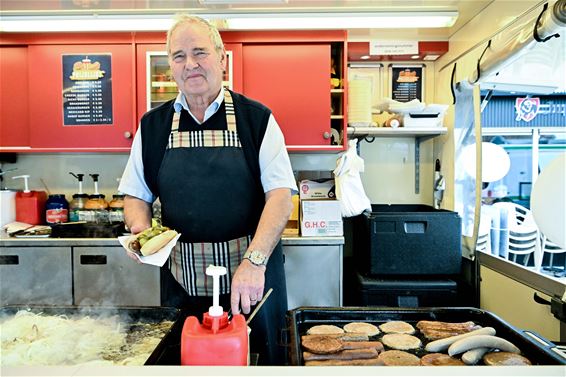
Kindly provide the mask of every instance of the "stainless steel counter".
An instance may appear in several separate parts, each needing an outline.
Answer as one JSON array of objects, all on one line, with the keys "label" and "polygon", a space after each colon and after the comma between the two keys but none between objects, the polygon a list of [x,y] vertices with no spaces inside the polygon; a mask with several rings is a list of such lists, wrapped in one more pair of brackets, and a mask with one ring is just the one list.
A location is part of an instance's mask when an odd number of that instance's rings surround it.
[{"label": "stainless steel counter", "polygon": [[[16,246],[20,247],[41,246],[121,246],[116,238],[44,238],[39,237],[35,238],[21,238],[9,237],[4,230],[0,234],[0,247],[5,247]],[[344,245],[344,237],[311,237],[289,236],[282,236],[282,245]]]}]

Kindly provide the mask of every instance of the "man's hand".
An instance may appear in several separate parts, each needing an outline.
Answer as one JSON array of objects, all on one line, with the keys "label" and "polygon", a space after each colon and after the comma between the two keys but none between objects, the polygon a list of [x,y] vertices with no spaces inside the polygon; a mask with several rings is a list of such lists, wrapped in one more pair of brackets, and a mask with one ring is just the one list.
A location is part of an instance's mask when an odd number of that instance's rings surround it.
[{"label": "man's hand", "polygon": [[241,308],[244,314],[249,314],[250,310],[250,307],[255,305],[262,299],[263,295],[265,280],[265,266],[256,266],[246,259],[244,259],[238,267],[232,278],[231,291],[231,309],[233,314],[239,314]]}]

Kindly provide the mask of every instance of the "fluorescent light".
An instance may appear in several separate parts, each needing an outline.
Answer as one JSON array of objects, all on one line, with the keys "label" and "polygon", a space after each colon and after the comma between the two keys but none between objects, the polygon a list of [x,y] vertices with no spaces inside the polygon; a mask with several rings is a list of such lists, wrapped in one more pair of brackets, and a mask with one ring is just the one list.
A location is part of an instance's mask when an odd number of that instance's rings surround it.
[{"label": "fluorescent light", "polygon": [[199,3],[203,5],[242,5],[251,4],[255,5],[268,4],[284,4],[288,2],[288,0],[198,0]]},{"label": "fluorescent light", "polygon": [[425,55],[425,58],[424,56],[423,60],[428,61],[433,61],[439,58],[441,56],[437,54],[428,54],[430,55]]},{"label": "fluorescent light", "polygon": [[420,58],[420,55],[413,55],[412,54],[411,59],[415,60]]},{"label": "fluorescent light", "polygon": [[173,21],[171,15],[166,16],[139,17],[135,16],[128,17],[124,16],[47,16],[10,17],[5,16],[0,23],[0,32],[60,32],[123,31],[163,31],[168,30]]},{"label": "fluorescent light", "polygon": [[230,14],[227,20],[229,29],[242,30],[270,30],[307,29],[348,29],[371,28],[418,28],[449,27],[454,24],[458,16],[458,12],[393,12],[335,13],[316,13],[287,13],[264,15],[257,14],[252,16],[236,14]]},{"label": "fluorescent light", "polygon": [[[333,12],[317,13],[312,12],[294,13],[240,13],[218,14],[198,14],[202,17],[211,21],[226,21],[226,30],[262,30],[327,29],[386,28],[413,28],[446,27],[452,26],[458,17],[458,13],[454,11],[447,12],[370,12],[358,13],[354,12],[344,13]],[[86,15],[52,16],[3,16],[0,25],[0,31],[4,32],[95,31],[166,31],[172,23],[172,15]]]}]

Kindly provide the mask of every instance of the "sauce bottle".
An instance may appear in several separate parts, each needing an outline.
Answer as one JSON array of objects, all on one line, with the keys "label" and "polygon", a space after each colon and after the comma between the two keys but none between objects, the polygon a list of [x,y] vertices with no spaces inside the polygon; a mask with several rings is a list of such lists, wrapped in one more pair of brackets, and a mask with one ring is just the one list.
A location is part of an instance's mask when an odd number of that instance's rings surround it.
[{"label": "sauce bottle", "polygon": [[206,274],[213,277],[213,304],[203,316],[203,324],[199,323],[197,317],[191,316],[185,320],[181,336],[181,365],[227,365],[238,366],[247,365],[249,361],[248,336],[248,328],[243,314],[235,314],[230,322],[227,314],[219,304],[219,277],[227,272],[225,267],[211,265],[206,270]]},{"label": "sauce bottle", "polygon": [[68,222],[69,203],[67,201],[64,194],[53,194],[49,196],[45,205],[46,211],[46,223],[50,225],[55,224]]},{"label": "sauce bottle", "polygon": [[109,223],[117,223],[124,222],[124,200],[125,194],[114,194],[112,200],[109,204]]},{"label": "sauce bottle", "polygon": [[79,187],[78,192],[73,195],[72,200],[69,204],[69,221],[73,222],[86,220],[88,214],[87,212],[85,216],[85,206],[88,199],[88,194],[83,193],[83,189],[82,185],[84,174],[75,174],[69,171],[69,175],[70,174],[78,180]]}]

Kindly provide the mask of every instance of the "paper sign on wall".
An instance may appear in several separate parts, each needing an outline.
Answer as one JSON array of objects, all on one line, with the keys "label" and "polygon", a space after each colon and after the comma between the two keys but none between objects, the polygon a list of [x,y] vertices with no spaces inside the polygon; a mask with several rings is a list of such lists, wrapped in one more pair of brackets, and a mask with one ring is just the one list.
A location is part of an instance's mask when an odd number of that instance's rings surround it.
[{"label": "paper sign on wall", "polygon": [[113,124],[112,95],[111,54],[81,55],[64,54],[62,58],[63,76],[63,125],[68,126],[86,126],[108,124]]},{"label": "paper sign on wall", "polygon": [[418,41],[402,41],[380,40],[371,40],[370,43],[370,55],[411,55],[418,54]]}]

